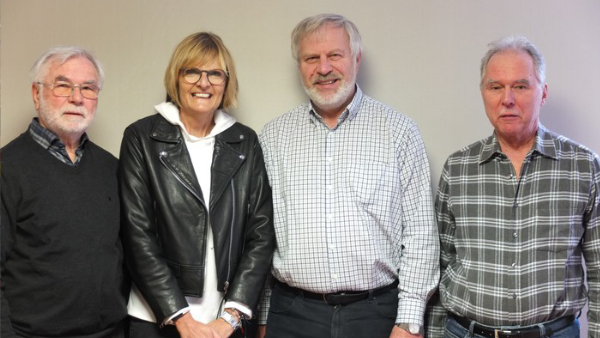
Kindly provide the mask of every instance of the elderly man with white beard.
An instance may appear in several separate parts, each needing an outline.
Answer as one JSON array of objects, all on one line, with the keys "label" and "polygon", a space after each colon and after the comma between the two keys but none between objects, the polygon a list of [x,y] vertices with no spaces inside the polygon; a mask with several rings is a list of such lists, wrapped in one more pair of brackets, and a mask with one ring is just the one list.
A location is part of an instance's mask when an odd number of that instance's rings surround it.
[{"label": "elderly man with white beard", "polygon": [[263,130],[260,137],[273,194],[274,222],[277,242],[272,269],[274,283],[266,287],[261,309],[262,334],[269,338],[309,337],[380,338],[422,337],[423,316],[427,300],[436,288],[439,275],[439,245],[431,193],[429,168],[424,145],[416,124],[406,116],[364,94],[355,82],[361,59],[361,38],[354,24],[340,15],[322,14],[307,18],[299,23],[292,33],[292,54],[296,58],[303,85],[311,101],[292,110],[271,122]]},{"label": "elderly man with white beard", "polygon": [[88,51],[77,47],[57,47],[46,52],[37,60],[31,71],[33,100],[38,114],[25,132],[1,149],[1,273],[2,279],[1,337],[124,337],[124,319],[126,315],[126,296],[129,289],[124,281],[122,246],[119,236],[120,222],[116,158],[89,140],[86,133],[95,116],[99,95],[104,79],[104,73],[100,64]]}]

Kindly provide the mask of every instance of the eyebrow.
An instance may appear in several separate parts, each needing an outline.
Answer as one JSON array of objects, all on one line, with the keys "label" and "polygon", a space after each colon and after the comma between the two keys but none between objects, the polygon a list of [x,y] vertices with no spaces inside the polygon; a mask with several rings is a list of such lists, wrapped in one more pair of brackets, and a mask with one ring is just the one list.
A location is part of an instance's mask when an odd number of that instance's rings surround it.
[{"label": "eyebrow", "polygon": [[[55,81],[59,81],[72,82],[69,78],[63,75],[59,75],[55,77]],[[83,84],[92,84],[96,86],[97,86],[97,81],[93,80],[87,80],[89,81],[84,81]]]},{"label": "eyebrow", "polygon": [[[526,79],[520,79],[518,80],[513,82],[513,83],[522,84],[531,85],[530,81]],[[485,81],[485,85],[496,84],[501,82],[496,80],[491,79],[486,82]]]}]

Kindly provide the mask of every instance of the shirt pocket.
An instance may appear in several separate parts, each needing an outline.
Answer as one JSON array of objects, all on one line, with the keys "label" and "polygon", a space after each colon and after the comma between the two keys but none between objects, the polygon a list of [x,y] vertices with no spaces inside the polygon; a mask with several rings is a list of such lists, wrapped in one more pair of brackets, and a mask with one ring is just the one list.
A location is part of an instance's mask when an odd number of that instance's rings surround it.
[{"label": "shirt pocket", "polygon": [[344,183],[348,187],[352,197],[359,203],[363,205],[380,205],[387,202],[393,195],[396,185],[395,168],[383,162],[375,161],[358,161],[346,168],[343,175]]}]

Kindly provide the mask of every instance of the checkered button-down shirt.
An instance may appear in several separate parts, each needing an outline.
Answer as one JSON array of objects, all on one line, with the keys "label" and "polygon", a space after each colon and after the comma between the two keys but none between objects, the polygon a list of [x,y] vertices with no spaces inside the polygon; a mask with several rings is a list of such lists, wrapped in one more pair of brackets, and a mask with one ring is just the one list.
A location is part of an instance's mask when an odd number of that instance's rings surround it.
[{"label": "checkered button-down shirt", "polygon": [[451,155],[446,163],[441,177],[436,205],[442,249],[442,275],[439,294],[442,301],[430,310],[430,337],[440,337],[445,313],[441,305],[453,313],[490,326],[533,325],[579,312],[588,299],[584,283],[584,257],[588,273],[590,309],[590,337],[597,337],[599,330],[598,317],[600,258],[600,160],[596,154],[564,137],[551,133],[540,124],[533,148],[524,159],[521,175],[517,178],[510,160],[502,153],[494,135]]},{"label": "checkered button-down shirt", "polygon": [[[272,271],[277,280],[302,289],[320,293],[371,289],[387,285],[399,278],[399,300],[397,322],[410,323],[422,323],[426,301],[437,285],[439,270],[438,262],[439,246],[430,186],[430,174],[424,146],[415,123],[405,116],[362,94],[359,87],[352,101],[340,117],[335,128],[329,129],[310,104],[302,105],[269,123],[262,132],[260,139],[273,192],[274,218],[277,242]],[[268,289],[261,305],[261,322],[265,317],[269,294]]]}]

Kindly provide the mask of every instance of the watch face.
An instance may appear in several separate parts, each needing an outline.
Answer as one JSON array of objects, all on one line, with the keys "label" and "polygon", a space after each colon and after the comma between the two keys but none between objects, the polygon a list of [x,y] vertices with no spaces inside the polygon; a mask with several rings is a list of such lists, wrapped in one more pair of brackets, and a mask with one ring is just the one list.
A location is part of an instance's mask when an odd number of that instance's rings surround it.
[{"label": "watch face", "polygon": [[417,324],[410,324],[409,327],[409,332],[412,334],[416,334],[420,333],[420,326]]}]

